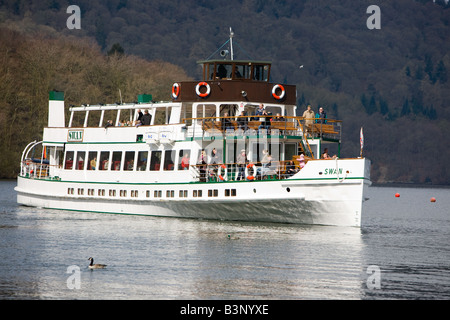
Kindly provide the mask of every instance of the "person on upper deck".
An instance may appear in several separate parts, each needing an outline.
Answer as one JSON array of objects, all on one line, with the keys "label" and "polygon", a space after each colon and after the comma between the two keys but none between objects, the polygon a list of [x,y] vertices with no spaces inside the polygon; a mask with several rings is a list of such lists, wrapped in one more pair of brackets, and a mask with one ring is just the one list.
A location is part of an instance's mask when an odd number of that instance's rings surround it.
[{"label": "person on upper deck", "polygon": [[307,133],[310,130],[312,130],[312,126],[314,121],[315,115],[313,110],[311,109],[311,105],[307,105],[307,110],[305,110],[302,116],[305,120],[305,127]]},{"label": "person on upper deck", "polygon": [[228,113],[224,113],[224,118],[222,118],[222,129],[224,132],[224,134],[226,130],[234,130],[234,127],[232,123],[231,122],[230,118],[228,118]]},{"label": "person on upper deck", "polygon": [[247,131],[248,129],[248,118],[246,116],[244,111],[241,111],[240,117],[237,119],[238,127],[238,128],[244,130],[242,131]]},{"label": "person on upper deck", "polygon": [[139,109],[138,108],[137,113],[138,116],[136,120],[139,120],[137,121],[141,122],[143,115],[142,111]]},{"label": "person on upper deck", "polygon": [[321,108],[320,106],[319,111],[315,116],[316,118],[315,122],[318,123],[326,124],[327,122],[326,117],[327,119],[327,117],[326,113],[322,107]]},{"label": "person on upper deck", "polygon": [[272,120],[275,121],[285,121],[285,118],[280,115],[280,113],[277,113],[274,119]]},{"label": "person on upper deck", "polygon": [[105,126],[105,129],[109,127],[113,127],[114,125],[112,121],[113,120],[108,120]]},{"label": "person on upper deck", "polygon": [[260,120],[260,117],[259,116],[263,115],[264,109],[264,105],[261,103],[255,113],[255,118],[254,116],[253,120],[258,121]]},{"label": "person on upper deck", "polygon": [[265,129],[267,134],[269,134],[272,118],[270,117],[272,114],[271,112],[267,112],[264,110],[262,114],[262,115],[266,117],[261,117],[261,123],[258,128],[258,133],[260,134],[262,129]]},{"label": "person on upper deck", "polygon": [[150,125],[151,123],[152,116],[148,113],[148,110],[146,110],[145,109],[144,114],[141,120],[142,125]]}]

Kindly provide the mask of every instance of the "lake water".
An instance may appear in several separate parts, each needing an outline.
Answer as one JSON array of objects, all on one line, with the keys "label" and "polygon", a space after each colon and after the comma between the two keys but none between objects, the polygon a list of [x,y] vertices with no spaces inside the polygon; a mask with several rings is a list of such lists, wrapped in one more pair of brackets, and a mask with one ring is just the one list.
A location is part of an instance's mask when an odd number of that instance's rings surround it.
[{"label": "lake water", "polygon": [[[15,181],[0,181],[0,299],[184,299],[191,300],[240,299],[244,300],[357,299],[450,299],[450,189],[371,187],[368,195],[371,199],[366,203],[362,228],[231,222],[82,213],[47,210],[16,205]],[[108,264],[104,270],[88,270],[87,265],[91,256],[99,263]],[[435,197],[437,202],[430,202],[430,197]],[[398,191],[400,198],[393,197]]]}]

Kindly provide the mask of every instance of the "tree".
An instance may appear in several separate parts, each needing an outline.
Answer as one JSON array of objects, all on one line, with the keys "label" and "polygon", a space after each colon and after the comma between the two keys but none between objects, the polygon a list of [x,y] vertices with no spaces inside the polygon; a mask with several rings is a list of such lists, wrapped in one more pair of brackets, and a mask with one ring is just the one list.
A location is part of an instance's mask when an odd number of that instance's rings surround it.
[{"label": "tree", "polygon": [[411,111],[409,106],[409,102],[407,98],[404,98],[403,106],[402,107],[401,112],[401,116],[405,116],[409,115]]},{"label": "tree", "polygon": [[124,54],[124,50],[122,46],[118,43],[115,43],[107,53],[108,56],[114,56],[112,55],[123,56]]},{"label": "tree", "polygon": [[445,66],[442,60],[440,60],[437,66],[435,77],[437,81],[438,79],[440,83],[443,84],[447,82],[447,71]]}]

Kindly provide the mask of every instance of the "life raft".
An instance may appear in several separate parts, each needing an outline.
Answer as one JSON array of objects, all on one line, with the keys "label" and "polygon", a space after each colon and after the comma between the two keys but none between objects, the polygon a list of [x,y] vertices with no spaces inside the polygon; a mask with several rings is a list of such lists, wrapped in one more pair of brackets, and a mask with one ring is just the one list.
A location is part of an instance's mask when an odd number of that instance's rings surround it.
[{"label": "life raft", "polygon": [[174,83],[172,87],[172,97],[175,99],[177,99],[179,95],[180,91],[180,87],[179,83]]},{"label": "life raft", "polygon": [[[209,84],[205,82],[199,82],[196,87],[196,93],[199,97],[204,98],[208,96],[209,96],[211,90]],[[201,87],[206,87],[206,91],[205,93],[201,93],[200,90]]]},{"label": "life raft", "polygon": [[[284,98],[285,94],[285,89],[281,84],[277,84],[273,86],[272,91],[272,95],[275,99],[280,100]],[[282,91],[281,92],[278,96],[277,91],[278,90]]]}]

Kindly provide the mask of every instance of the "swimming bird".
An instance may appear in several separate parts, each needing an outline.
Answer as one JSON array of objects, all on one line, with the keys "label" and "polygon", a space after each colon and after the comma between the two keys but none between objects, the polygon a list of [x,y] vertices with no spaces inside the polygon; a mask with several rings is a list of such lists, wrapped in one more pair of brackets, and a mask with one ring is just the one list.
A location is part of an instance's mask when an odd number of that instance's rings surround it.
[{"label": "swimming bird", "polygon": [[108,265],[100,264],[93,264],[94,260],[92,257],[88,258],[89,261],[90,259],[90,263],[88,267],[90,269],[102,269],[106,267]]}]

